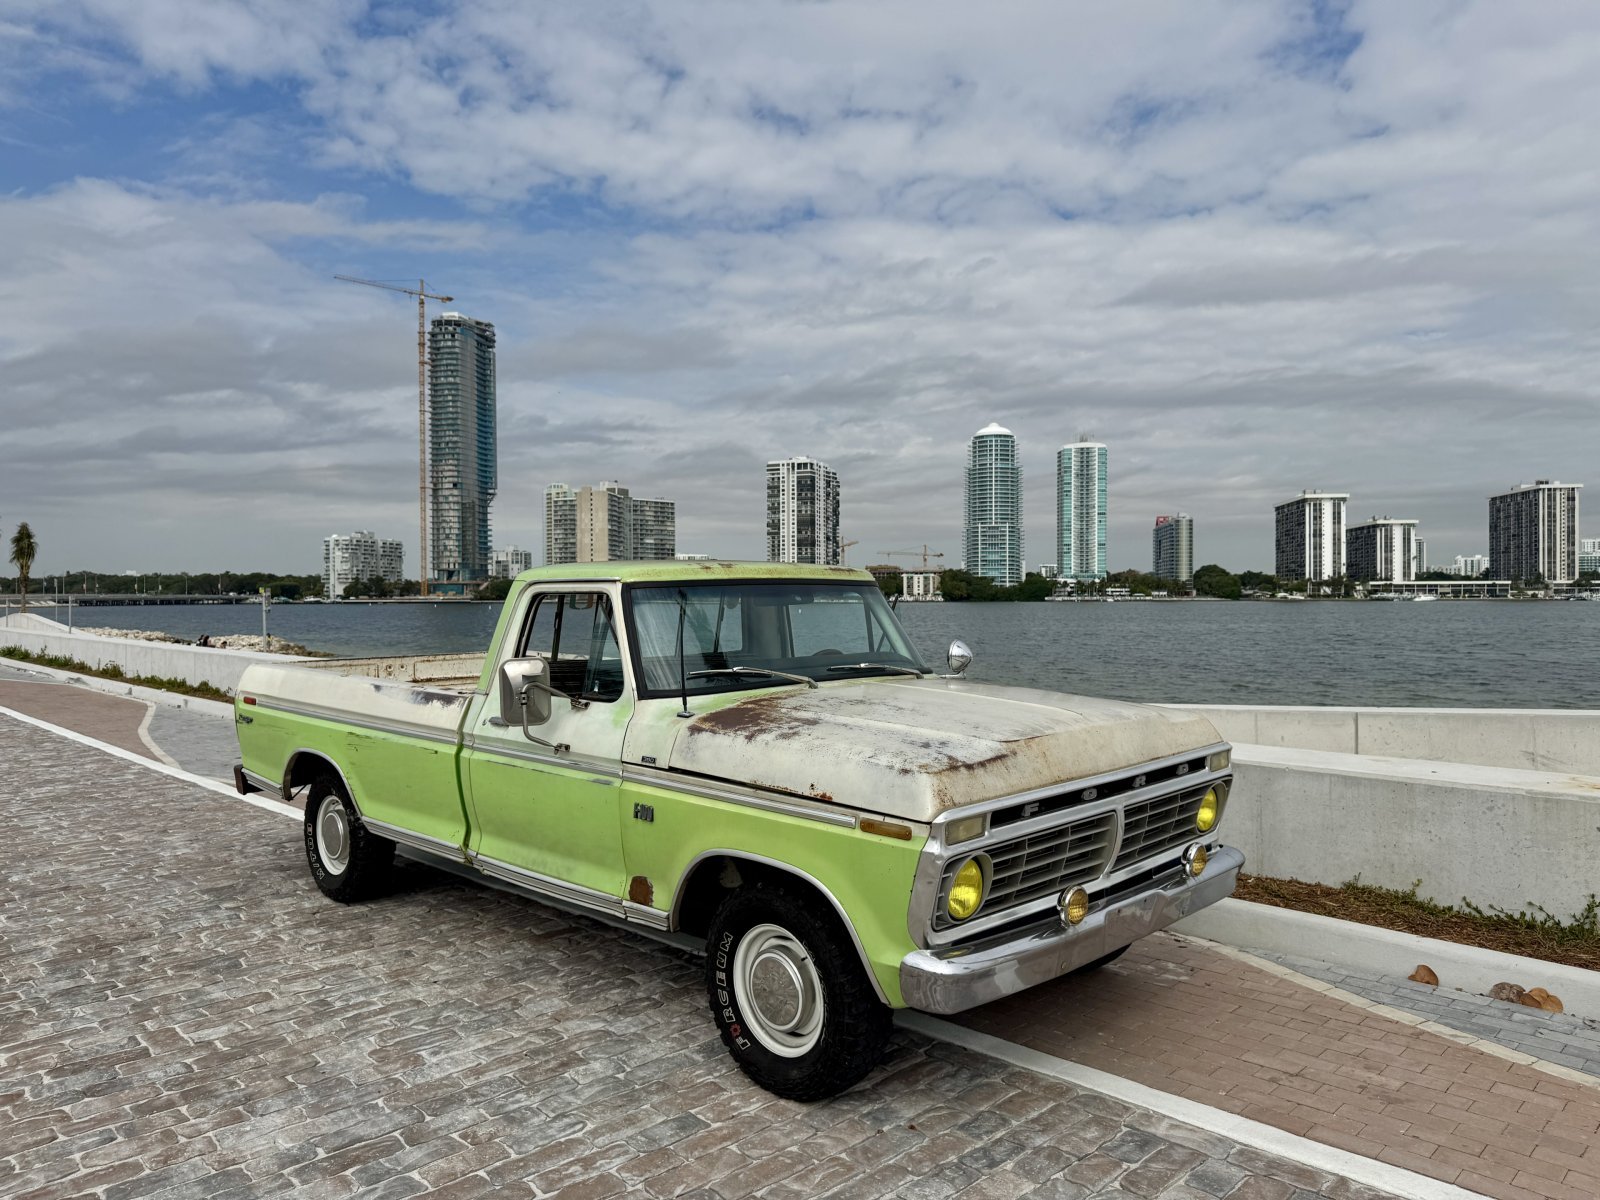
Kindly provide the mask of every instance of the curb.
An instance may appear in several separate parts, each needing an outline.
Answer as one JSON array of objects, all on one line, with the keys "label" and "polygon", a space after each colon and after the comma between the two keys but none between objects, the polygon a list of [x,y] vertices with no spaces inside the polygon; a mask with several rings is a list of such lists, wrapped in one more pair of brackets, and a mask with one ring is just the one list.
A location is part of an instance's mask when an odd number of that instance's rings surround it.
[{"label": "curb", "polygon": [[1600,972],[1242,900],[1229,897],[1173,925],[1172,931],[1244,949],[1284,954],[1366,974],[1378,973],[1403,980],[1424,962],[1439,975],[1441,989],[1485,995],[1496,982],[1509,981],[1527,987],[1542,986],[1560,998],[1568,1015],[1600,1019]]},{"label": "curb", "polygon": [[106,694],[131,698],[172,708],[187,709],[209,716],[225,717],[231,721],[234,715],[233,705],[227,703],[163,690],[37,664],[0,655],[0,665],[6,665],[18,670],[35,673],[62,682],[86,687]]}]

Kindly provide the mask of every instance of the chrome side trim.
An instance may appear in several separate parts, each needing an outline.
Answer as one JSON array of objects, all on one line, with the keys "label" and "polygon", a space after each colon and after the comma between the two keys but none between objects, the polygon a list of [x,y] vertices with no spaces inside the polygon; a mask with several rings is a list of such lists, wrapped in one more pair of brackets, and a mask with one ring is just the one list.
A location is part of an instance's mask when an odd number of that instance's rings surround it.
[{"label": "chrome side trim", "polygon": [[679,931],[680,912],[686,883],[693,875],[697,867],[708,858],[721,857],[739,861],[755,862],[772,867],[806,881],[827,899],[849,933],[859,959],[876,995],[883,1003],[888,1004],[889,999],[877,977],[852,921],[831,890],[809,873],[789,863],[749,852],[718,848],[703,851],[687,864],[678,881],[669,915],[668,931]]},{"label": "chrome side trim", "polygon": [[614,762],[580,754],[557,755],[517,745],[482,739],[473,733],[465,738],[463,746],[477,754],[497,756],[549,767],[555,767],[605,776],[609,779],[621,779],[624,774],[623,768]]},{"label": "chrome side trim", "polygon": [[247,769],[242,769],[244,777],[256,790],[280,801],[285,800],[280,784],[272,782],[265,777]]},{"label": "chrome side trim", "polygon": [[459,859],[464,855],[461,845],[368,817],[362,817],[362,823],[368,828],[395,842],[438,853],[445,853]]},{"label": "chrome side trim", "polygon": [[626,917],[624,902],[619,898],[597,890],[559,880],[500,860],[474,854],[471,862],[483,873],[513,884],[536,895],[549,897],[564,903],[616,917]]},{"label": "chrome side trim", "polygon": [[623,781],[642,783],[705,798],[844,828],[856,828],[857,815],[822,806],[821,802],[809,804],[799,800],[781,799],[775,796],[712,781],[704,781],[675,772],[626,763],[621,770]]},{"label": "chrome side trim", "polygon": [[623,913],[630,924],[636,924],[664,932],[670,929],[671,914],[663,911],[629,901],[622,901]]},{"label": "chrome side trim", "polygon": [[[256,707],[286,714],[331,722],[344,726],[456,746],[460,740],[458,732],[446,733],[434,727],[381,721],[351,715],[343,711],[319,706],[295,705],[258,698]],[[463,696],[458,706],[465,708],[467,701]]]}]

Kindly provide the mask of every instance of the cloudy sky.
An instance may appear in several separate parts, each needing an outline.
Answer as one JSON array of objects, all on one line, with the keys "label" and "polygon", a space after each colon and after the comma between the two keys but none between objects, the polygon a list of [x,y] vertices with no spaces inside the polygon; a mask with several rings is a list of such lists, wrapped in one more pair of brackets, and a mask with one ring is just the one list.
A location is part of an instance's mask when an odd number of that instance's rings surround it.
[{"label": "cloudy sky", "polygon": [[1018,433],[1027,475],[1027,561],[1052,559],[1054,449],[1084,433],[1111,445],[1111,567],[1147,566],[1153,515],[1183,509],[1195,515],[1199,561],[1270,567],[1272,505],[1309,486],[1351,491],[1353,513],[1420,517],[1434,562],[1485,549],[1486,494],[1536,476],[1599,484],[1600,416],[1600,9],[1591,3],[939,3],[365,3],[355,0],[0,0],[0,523],[29,519],[43,544],[36,570],[319,569],[322,536],[361,527],[404,538],[415,571],[415,313],[404,298],[335,282],[333,274],[425,278],[498,327],[501,430],[496,542],[540,546],[542,487],[612,478],[678,502],[680,550],[762,557],[765,459],[809,453],[840,471],[853,563],[922,543],[958,555],[964,442],[993,419]]}]

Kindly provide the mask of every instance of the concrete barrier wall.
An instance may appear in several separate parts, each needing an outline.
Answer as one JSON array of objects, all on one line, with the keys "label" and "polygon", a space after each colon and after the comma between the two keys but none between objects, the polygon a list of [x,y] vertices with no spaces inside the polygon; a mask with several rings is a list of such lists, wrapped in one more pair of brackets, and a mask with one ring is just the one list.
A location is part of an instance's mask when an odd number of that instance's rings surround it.
[{"label": "concrete barrier wall", "polygon": [[66,627],[29,613],[24,619],[20,614],[0,619],[0,650],[12,645],[35,653],[63,656],[97,669],[114,664],[126,674],[184,680],[190,684],[206,683],[228,692],[234,691],[245,669],[257,662],[283,663],[310,661],[284,655],[97,636],[68,631]]},{"label": "concrete barrier wall", "polygon": [[1212,720],[1224,738],[1235,743],[1544,771],[1600,776],[1600,710],[1477,709],[1168,705],[1202,713]]},{"label": "concrete barrier wall", "polygon": [[1580,911],[1600,885],[1600,780],[1553,773],[1239,744],[1234,751],[1235,784],[1222,824],[1222,839],[1247,854],[1246,872],[1337,885],[1359,876],[1363,882],[1404,890],[1420,879],[1420,896],[1458,906],[1462,899],[1515,911],[1535,902],[1563,920]]}]

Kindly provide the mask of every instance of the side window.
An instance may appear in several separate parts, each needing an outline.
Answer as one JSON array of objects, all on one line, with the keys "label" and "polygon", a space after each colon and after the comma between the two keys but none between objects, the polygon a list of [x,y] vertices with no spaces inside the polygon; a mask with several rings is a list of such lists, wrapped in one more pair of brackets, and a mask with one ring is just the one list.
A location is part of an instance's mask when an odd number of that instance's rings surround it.
[{"label": "side window", "polygon": [[625,679],[621,653],[613,624],[609,599],[603,593],[568,593],[539,596],[525,630],[520,654],[545,658],[550,686],[562,694],[602,702],[616,701],[622,695]]}]

